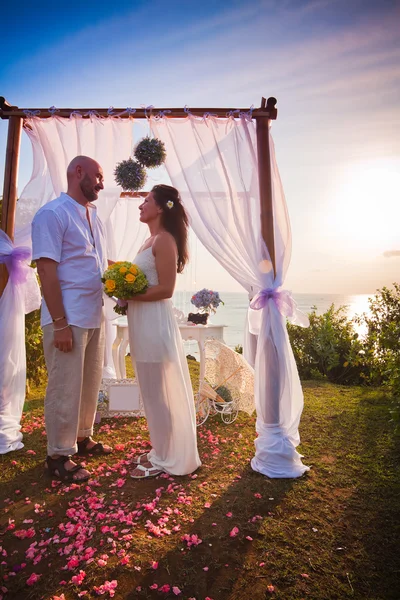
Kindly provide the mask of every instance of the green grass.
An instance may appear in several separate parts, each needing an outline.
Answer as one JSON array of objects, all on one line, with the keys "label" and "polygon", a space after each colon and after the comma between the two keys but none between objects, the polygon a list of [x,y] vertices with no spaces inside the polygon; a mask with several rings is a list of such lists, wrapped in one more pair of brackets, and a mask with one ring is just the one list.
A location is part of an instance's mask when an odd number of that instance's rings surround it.
[{"label": "green grass", "polygon": [[[200,454],[203,464],[194,477],[157,478],[145,481],[130,480],[128,458],[148,447],[148,435],[145,420],[121,418],[101,421],[96,437],[121,448],[106,460],[90,458],[90,469],[96,472],[94,486],[53,486],[42,470],[47,446],[43,430],[43,389],[33,390],[24,410],[25,449],[1,457],[0,545],[7,551],[1,567],[8,599],[48,599],[64,594],[66,600],[77,599],[80,591],[89,590],[83,598],[109,598],[95,594],[94,587],[115,579],[118,583],[114,599],[162,599],[263,600],[268,597],[289,600],[357,599],[379,600],[400,598],[399,517],[400,495],[399,438],[394,435],[389,413],[390,401],[378,390],[342,387],[318,382],[304,382],[305,407],[301,423],[301,452],[312,471],[297,480],[271,480],[253,472],[248,464],[254,452],[254,416],[241,415],[234,424],[225,425],[215,416],[198,429]],[[164,525],[172,534],[156,537],[144,527],[148,518],[154,525],[162,517],[169,517]],[[43,557],[35,566],[24,553],[35,540]],[[203,542],[189,549],[181,538],[185,534],[196,534]],[[155,584],[180,587],[180,596],[149,588]],[[35,535],[29,539],[19,539],[14,532],[34,527]],[[74,585],[70,579],[82,569],[87,574],[81,586]],[[78,568],[63,570],[73,555],[82,560]],[[92,563],[82,558],[87,547],[95,549]],[[37,583],[27,587],[26,581],[33,572],[41,576]],[[189,362],[193,381],[198,377],[198,363]],[[123,551],[130,555],[130,565],[120,564]],[[103,553],[108,555],[104,567],[97,564]],[[234,526],[240,530],[236,537],[229,537]],[[156,497],[156,513],[148,506]],[[60,549],[70,546],[69,554],[61,554]],[[152,561],[158,561],[158,569],[151,568]],[[100,529],[105,526],[115,528],[110,531]]]}]

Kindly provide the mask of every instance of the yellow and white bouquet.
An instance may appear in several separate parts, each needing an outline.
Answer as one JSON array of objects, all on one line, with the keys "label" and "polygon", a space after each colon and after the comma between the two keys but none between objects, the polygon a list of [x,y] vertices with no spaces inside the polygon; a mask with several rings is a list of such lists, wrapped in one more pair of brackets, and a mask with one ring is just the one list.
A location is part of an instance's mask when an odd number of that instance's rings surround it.
[{"label": "yellow and white bouquet", "polygon": [[146,277],[142,270],[136,265],[128,261],[118,261],[111,265],[104,273],[102,278],[104,293],[108,296],[117,298],[122,302],[118,302],[113,310],[118,314],[123,315],[127,315],[127,303],[122,301],[130,299],[134,296],[145,292],[148,286],[148,282]]}]

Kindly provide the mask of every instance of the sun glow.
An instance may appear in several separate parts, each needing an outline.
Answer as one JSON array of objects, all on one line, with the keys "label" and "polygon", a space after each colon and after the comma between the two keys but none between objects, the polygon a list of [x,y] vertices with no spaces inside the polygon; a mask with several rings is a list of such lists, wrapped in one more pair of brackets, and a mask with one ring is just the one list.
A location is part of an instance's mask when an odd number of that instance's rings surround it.
[{"label": "sun glow", "polygon": [[335,207],[335,215],[330,214],[328,220],[329,226],[332,234],[343,239],[343,249],[351,249],[357,254],[374,253],[397,249],[400,245],[400,160],[390,158],[363,163],[357,163],[349,167],[338,181],[334,188],[332,201]]}]

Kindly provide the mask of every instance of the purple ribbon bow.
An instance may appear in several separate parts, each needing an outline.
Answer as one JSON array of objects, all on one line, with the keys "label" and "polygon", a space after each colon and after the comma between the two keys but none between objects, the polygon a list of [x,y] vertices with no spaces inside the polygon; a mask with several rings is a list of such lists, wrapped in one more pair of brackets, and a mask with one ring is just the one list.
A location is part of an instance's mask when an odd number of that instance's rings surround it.
[{"label": "purple ribbon bow", "polygon": [[30,247],[20,246],[14,248],[10,254],[3,256],[0,262],[4,262],[7,268],[11,282],[15,285],[20,284],[25,282],[30,268],[26,261],[31,260],[31,252]]},{"label": "purple ribbon bow", "polygon": [[267,288],[268,289],[261,290],[253,299],[250,304],[250,309],[259,310],[265,307],[270,299],[273,300],[279,312],[286,317],[293,317],[296,306],[290,292],[287,290]]}]

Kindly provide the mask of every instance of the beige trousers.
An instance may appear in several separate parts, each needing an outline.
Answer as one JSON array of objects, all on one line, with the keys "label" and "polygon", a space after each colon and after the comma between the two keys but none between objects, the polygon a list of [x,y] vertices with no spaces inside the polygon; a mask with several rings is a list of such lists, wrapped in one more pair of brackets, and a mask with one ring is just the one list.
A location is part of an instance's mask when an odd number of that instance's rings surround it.
[{"label": "beige trousers", "polygon": [[53,342],[53,325],[43,326],[43,337],[44,351],[48,375],[48,382],[45,400],[45,420],[48,443],[48,455],[71,455],[77,452],[77,438],[92,435],[104,360],[104,349],[105,339],[103,322],[100,328],[87,329],[71,326],[73,337],[73,348],[71,352],[65,353],[55,348]]}]

